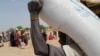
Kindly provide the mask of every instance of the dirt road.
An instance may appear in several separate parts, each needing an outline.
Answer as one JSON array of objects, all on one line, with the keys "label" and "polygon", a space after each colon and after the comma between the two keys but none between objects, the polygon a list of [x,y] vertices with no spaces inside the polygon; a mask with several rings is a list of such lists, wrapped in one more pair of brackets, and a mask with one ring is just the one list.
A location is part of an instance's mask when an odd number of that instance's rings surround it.
[{"label": "dirt road", "polygon": [[0,47],[0,56],[36,56],[34,54],[32,45],[30,39],[29,41],[29,45],[27,46],[23,46],[23,49],[16,47],[10,47],[9,42],[4,43],[4,47]]},{"label": "dirt road", "polygon": [[[34,53],[31,41],[30,39],[29,42],[28,46],[23,46],[24,49],[23,49],[16,47],[10,47],[9,42],[4,43],[4,47],[0,47],[0,56],[35,56]],[[47,41],[48,43],[56,46],[59,46],[59,43],[57,43],[57,40],[50,40],[52,41]]]}]

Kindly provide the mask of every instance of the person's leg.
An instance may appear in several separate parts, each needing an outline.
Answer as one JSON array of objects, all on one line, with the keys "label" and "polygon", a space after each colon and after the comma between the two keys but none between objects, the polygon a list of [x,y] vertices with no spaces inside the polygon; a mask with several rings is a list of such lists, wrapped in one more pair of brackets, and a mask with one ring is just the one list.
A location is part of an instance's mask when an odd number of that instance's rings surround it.
[{"label": "person's leg", "polygon": [[25,37],[24,42],[26,46],[28,45],[28,41]]}]

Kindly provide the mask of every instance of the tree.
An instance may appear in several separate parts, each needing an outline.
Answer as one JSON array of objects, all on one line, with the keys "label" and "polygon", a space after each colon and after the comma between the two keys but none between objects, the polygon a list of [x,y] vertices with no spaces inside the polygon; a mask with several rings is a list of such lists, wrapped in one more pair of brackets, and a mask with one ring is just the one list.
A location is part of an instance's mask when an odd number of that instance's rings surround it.
[{"label": "tree", "polygon": [[26,27],[25,30],[29,31],[31,29],[28,27]]},{"label": "tree", "polygon": [[45,25],[40,25],[40,29],[43,30],[44,30],[48,27],[43,26]]},{"label": "tree", "polygon": [[21,26],[17,26],[18,31],[19,30],[23,29],[23,27]]}]

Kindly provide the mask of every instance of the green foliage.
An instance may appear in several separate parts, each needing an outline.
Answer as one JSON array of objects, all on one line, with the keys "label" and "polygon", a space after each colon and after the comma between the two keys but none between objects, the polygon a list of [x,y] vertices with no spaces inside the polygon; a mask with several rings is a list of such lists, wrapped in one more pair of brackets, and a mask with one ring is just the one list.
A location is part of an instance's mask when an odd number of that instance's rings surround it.
[{"label": "green foliage", "polygon": [[[23,28],[23,26],[17,26],[16,28],[19,30],[23,29],[29,31],[31,29],[28,27]],[[40,29],[43,30],[47,29],[48,28],[43,25],[40,25]],[[15,30],[15,28],[10,28],[6,31],[11,32]]]},{"label": "green foliage", "polygon": [[23,30],[21,29],[28,31],[31,29],[28,27],[18,26],[15,28],[13,28],[13,27],[8,29],[8,30],[5,31],[10,32],[15,31],[16,28],[18,29],[19,30]]},{"label": "green foliage", "polygon": [[43,30],[44,30],[48,27],[43,26],[45,25],[40,25],[40,29]]},{"label": "green foliage", "polygon": [[19,30],[23,29],[23,27],[21,26],[17,26],[18,31]]},{"label": "green foliage", "polygon": [[29,27],[27,27],[23,29],[27,30],[31,30],[30,29]]}]

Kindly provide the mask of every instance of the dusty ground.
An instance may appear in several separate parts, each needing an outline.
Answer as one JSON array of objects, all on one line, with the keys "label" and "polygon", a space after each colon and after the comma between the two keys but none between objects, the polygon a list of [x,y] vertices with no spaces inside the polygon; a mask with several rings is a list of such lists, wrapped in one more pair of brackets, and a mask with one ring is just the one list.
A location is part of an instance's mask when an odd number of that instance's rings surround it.
[{"label": "dusty ground", "polygon": [[[25,47],[22,47],[25,49],[21,49],[17,47],[11,47],[9,46],[9,42],[4,43],[4,47],[0,47],[0,56],[35,56],[34,53],[32,45],[31,40],[29,40],[29,45]],[[58,44],[57,40],[53,40],[51,41],[47,41],[47,42],[56,46],[59,46],[59,42]]]},{"label": "dusty ground", "polygon": [[17,47],[11,47],[9,46],[9,42],[4,43],[4,47],[0,47],[0,56],[34,56],[34,54],[31,42],[29,39],[29,45],[25,47],[22,47],[25,49],[21,49]]}]

